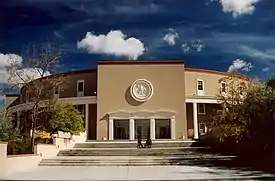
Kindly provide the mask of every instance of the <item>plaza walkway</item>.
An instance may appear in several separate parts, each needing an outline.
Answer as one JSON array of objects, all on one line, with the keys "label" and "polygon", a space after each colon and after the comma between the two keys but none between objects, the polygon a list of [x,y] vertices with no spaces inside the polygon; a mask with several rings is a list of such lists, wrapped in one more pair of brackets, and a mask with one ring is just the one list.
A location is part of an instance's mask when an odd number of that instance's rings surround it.
[{"label": "plaza walkway", "polygon": [[39,167],[39,166],[34,169],[19,173],[14,173],[8,176],[7,179],[12,180],[79,180],[77,181],[84,180],[90,181],[97,180],[104,180],[108,181],[115,180],[209,180],[213,179],[226,180],[260,180],[262,179],[275,180],[275,175],[270,174],[259,171],[252,171],[248,169],[240,169],[216,167],[194,166],[126,166],[71,166],[47,167],[48,166]]}]

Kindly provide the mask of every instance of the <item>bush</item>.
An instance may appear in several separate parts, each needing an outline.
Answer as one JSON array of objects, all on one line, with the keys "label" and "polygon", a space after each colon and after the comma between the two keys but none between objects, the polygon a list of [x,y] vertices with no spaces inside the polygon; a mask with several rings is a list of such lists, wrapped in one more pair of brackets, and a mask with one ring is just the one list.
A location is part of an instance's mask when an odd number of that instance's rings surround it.
[{"label": "bush", "polygon": [[20,138],[8,141],[8,149],[7,151],[8,155],[12,155],[25,154],[32,154],[31,139],[29,138],[23,137],[21,138]]}]

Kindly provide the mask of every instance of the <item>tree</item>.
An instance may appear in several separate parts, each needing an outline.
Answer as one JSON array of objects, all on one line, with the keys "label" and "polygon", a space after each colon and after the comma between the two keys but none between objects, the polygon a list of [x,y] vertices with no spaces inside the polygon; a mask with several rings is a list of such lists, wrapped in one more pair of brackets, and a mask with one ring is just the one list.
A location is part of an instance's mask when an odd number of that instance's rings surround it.
[{"label": "tree", "polygon": [[25,95],[21,98],[23,98],[24,102],[29,102],[31,113],[31,146],[34,150],[34,135],[37,125],[37,120],[42,106],[43,101],[52,97],[54,88],[60,84],[61,84],[63,80],[61,75],[55,76],[48,76],[57,68],[59,68],[59,65],[62,55],[60,48],[51,44],[47,43],[39,46],[28,46],[22,57],[24,61],[23,63],[16,61],[11,61],[9,66],[7,66],[7,71],[9,75],[8,80],[9,86],[12,88],[16,87],[21,89],[21,95]]},{"label": "tree", "polygon": [[72,104],[66,103],[57,102],[56,100],[51,100],[53,101],[50,101],[48,106],[46,106],[44,110],[40,116],[39,123],[39,130],[42,130],[48,132],[52,134],[59,132],[57,131],[68,132],[72,134],[72,135],[76,135],[84,131],[84,123],[83,116]]},{"label": "tree", "polygon": [[14,137],[17,132],[18,131],[14,129],[14,126],[12,122],[12,119],[6,115],[6,113],[2,110],[0,110],[0,141],[8,141]]},{"label": "tree", "polygon": [[273,89],[274,91],[275,89],[275,78],[272,78],[267,81],[267,86]]},{"label": "tree", "polygon": [[234,138],[235,142],[250,143],[259,149],[265,150],[266,149],[272,149],[273,139],[273,125],[274,121],[273,116],[275,109],[274,103],[275,97],[275,92],[270,88],[268,84],[260,82],[257,80],[252,79],[248,80],[242,79],[239,76],[233,75],[232,76],[223,78],[221,80],[226,86],[226,92],[221,92],[217,95],[221,105],[221,109],[217,110],[215,114],[211,117],[209,125],[213,134],[222,141],[223,141],[229,138]]},{"label": "tree", "polygon": [[242,122],[242,115],[243,117],[242,107],[244,99],[245,94],[248,89],[250,82],[246,82],[237,75],[231,75],[233,76],[224,77],[220,79],[220,83],[225,84],[225,91],[220,91],[217,97],[221,106],[221,109],[218,109],[213,116],[210,117],[209,127],[212,128],[212,132],[214,132],[218,136],[221,141],[226,137],[233,136],[238,136],[245,131],[245,123]]}]

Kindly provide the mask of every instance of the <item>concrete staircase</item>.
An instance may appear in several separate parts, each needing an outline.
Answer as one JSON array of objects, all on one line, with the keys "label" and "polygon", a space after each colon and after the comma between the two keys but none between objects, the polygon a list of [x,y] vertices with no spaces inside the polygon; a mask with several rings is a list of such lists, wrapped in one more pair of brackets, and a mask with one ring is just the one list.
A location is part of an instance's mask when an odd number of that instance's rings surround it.
[{"label": "concrete staircase", "polygon": [[111,141],[98,141],[83,143],[78,143],[71,149],[61,150],[56,157],[48,159],[44,159],[40,162],[39,166],[142,166],[155,165],[153,166],[162,165],[178,165],[187,164],[191,162],[193,163],[197,161],[216,160],[232,159],[232,157],[226,157],[218,155],[207,154],[207,148],[197,147],[197,142],[193,141],[184,141],[154,141],[152,147],[153,148],[148,148],[136,149],[136,142],[126,141],[117,142]]}]

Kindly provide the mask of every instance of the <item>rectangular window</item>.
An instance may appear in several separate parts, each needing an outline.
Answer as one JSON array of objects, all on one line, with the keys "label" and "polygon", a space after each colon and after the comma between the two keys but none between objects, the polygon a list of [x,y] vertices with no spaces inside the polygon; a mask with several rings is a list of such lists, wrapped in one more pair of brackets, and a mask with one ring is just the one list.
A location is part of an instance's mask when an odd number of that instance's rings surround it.
[{"label": "rectangular window", "polygon": [[77,108],[80,113],[84,116],[85,114],[85,105],[81,104],[76,106],[78,107]]},{"label": "rectangular window", "polygon": [[205,104],[201,103],[199,103],[198,106],[198,114],[206,114],[206,109]]},{"label": "rectangular window", "polygon": [[55,96],[56,95],[59,94],[59,86],[57,86],[59,85],[55,86],[54,91]]},{"label": "rectangular window", "polygon": [[80,92],[84,92],[84,80],[81,80],[77,81],[77,91]]},{"label": "rectangular window", "polygon": [[226,85],[223,81],[221,84],[221,92],[224,92],[222,93],[226,92]]},{"label": "rectangular window", "polygon": [[202,80],[198,80],[197,83],[197,89],[201,91],[203,90],[203,81]]},{"label": "rectangular window", "polygon": [[199,126],[199,130],[200,134],[204,134],[207,133],[207,128],[205,123],[200,123]]}]

